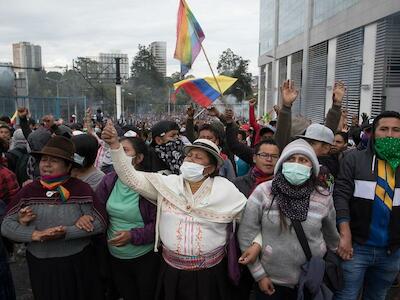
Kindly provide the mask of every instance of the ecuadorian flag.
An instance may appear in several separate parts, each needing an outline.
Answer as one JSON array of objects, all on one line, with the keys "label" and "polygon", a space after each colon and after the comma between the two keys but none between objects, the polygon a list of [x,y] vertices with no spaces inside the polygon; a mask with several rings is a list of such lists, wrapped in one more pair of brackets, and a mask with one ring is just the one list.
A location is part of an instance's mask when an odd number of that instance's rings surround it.
[{"label": "ecuadorian flag", "polygon": [[[215,100],[219,97],[237,81],[237,78],[235,78],[221,75],[216,77],[218,85],[214,77],[208,77],[197,79],[186,79],[178,82],[174,84],[175,94],[182,88],[192,99],[195,102],[201,106],[206,108],[212,105]],[[222,90],[220,94],[219,88]]]}]

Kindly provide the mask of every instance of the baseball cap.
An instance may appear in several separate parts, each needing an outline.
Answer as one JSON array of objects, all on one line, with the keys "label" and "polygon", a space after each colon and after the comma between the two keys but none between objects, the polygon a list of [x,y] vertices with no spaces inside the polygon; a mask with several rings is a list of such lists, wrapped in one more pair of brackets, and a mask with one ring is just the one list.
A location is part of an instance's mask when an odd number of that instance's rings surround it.
[{"label": "baseball cap", "polygon": [[160,136],[160,137],[164,136],[167,132],[174,130],[178,130],[179,132],[179,128],[178,124],[172,121],[166,120],[164,120],[157,123],[151,128],[152,138],[153,139],[152,144],[154,145],[155,142],[154,141],[155,137]]},{"label": "baseball cap", "polygon": [[276,128],[270,125],[265,125],[267,126],[263,126],[260,130],[259,135],[260,133],[260,136],[264,135],[265,133],[269,131],[270,132],[274,133],[276,132]]},{"label": "baseball cap", "polygon": [[334,141],[334,136],[333,131],[329,128],[325,126],[320,124],[314,123],[307,127],[306,131],[304,135],[298,135],[297,137],[319,141],[332,145]]}]

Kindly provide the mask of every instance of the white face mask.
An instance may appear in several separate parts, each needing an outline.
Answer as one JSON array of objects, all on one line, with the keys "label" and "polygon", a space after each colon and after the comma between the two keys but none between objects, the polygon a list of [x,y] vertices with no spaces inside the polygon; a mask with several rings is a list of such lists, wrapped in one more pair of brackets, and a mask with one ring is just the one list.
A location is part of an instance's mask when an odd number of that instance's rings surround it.
[{"label": "white face mask", "polygon": [[196,163],[184,161],[181,166],[180,169],[182,175],[184,179],[185,179],[192,182],[198,182],[205,178],[204,177],[203,173],[205,168],[205,166]]}]

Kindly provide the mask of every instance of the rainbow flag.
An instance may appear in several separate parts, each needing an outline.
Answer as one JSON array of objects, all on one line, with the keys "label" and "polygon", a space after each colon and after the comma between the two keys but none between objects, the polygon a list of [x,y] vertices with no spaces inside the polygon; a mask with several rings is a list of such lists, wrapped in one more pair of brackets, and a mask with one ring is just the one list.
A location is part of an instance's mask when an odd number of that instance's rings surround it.
[{"label": "rainbow flag", "polygon": [[210,106],[222,94],[219,92],[218,83],[222,93],[223,93],[233,85],[238,79],[221,75],[216,77],[218,85],[214,77],[208,77],[197,79],[193,78],[180,81],[174,84],[175,94],[182,88],[192,99],[195,102],[201,106],[206,108]]},{"label": "rainbow flag", "polygon": [[189,8],[185,0],[180,0],[179,11],[178,9],[177,31],[177,35],[176,46],[175,50],[174,57],[175,58],[181,61],[181,72],[183,75],[188,72],[201,49],[201,44],[205,37],[205,36],[199,24]]}]

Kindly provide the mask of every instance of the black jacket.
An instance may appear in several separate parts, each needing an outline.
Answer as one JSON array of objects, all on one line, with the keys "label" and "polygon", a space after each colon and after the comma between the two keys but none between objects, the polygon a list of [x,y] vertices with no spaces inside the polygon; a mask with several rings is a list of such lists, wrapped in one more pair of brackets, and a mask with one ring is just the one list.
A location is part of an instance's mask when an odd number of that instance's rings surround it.
[{"label": "black jacket", "polygon": [[234,184],[238,189],[238,190],[246,196],[248,199],[253,190],[256,181],[254,177],[251,173],[251,170],[249,173],[243,176],[235,178],[233,182]]},{"label": "black jacket", "polygon": [[[377,179],[377,158],[373,146],[372,139],[369,147],[363,151],[354,150],[345,155],[341,162],[339,174],[335,182],[334,193],[333,195],[338,221],[349,221],[353,240],[360,244],[364,244],[369,238],[370,225],[372,218],[373,204]],[[393,202],[389,226],[389,248],[392,252],[400,247],[400,168],[398,168],[395,175],[396,181],[395,186],[396,190]]]}]

